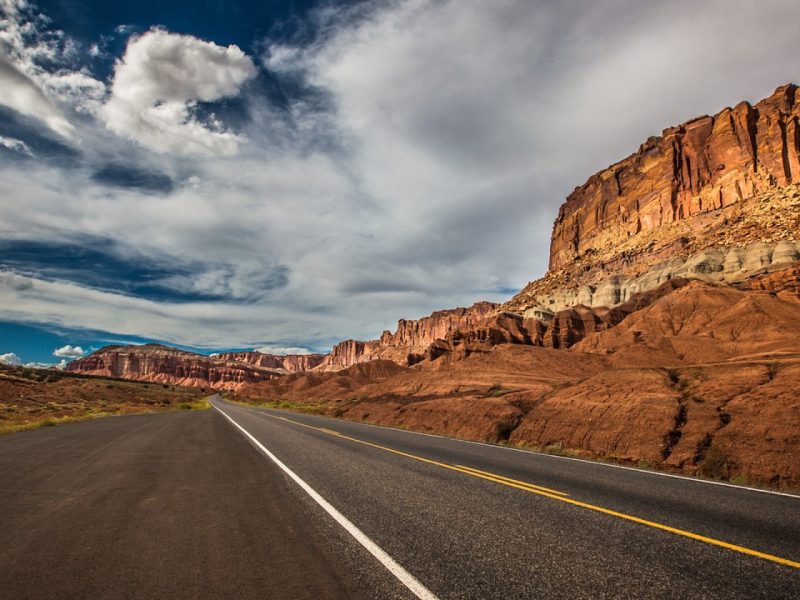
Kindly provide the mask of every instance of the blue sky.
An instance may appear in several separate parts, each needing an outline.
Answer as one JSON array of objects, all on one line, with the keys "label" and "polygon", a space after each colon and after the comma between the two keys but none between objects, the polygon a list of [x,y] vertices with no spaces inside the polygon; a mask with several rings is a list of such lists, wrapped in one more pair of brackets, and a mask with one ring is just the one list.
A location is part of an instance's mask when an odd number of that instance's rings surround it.
[{"label": "blue sky", "polygon": [[503,301],[546,269],[551,224],[564,197],[591,174],[635,150],[642,141],[666,127],[743,100],[758,100],[786,81],[797,81],[800,41],[794,29],[800,8],[790,0],[770,0],[731,11],[725,2],[546,1],[412,0],[345,2],[35,2],[0,0],[0,245],[0,359],[12,353],[22,362],[54,363],[111,342],[155,340],[207,352],[230,348],[260,348],[277,351],[325,351],[339,339],[376,337],[398,320],[483,300]]}]

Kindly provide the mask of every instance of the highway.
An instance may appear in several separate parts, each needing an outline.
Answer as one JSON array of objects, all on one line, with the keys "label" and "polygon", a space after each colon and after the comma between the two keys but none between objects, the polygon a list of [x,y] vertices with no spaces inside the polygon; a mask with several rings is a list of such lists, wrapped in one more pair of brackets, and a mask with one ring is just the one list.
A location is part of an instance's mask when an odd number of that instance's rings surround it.
[{"label": "highway", "polygon": [[527,598],[800,598],[800,497],[727,485],[307,415],[237,405],[214,398],[212,411],[116,417],[0,437],[0,590],[10,598],[153,598]]}]

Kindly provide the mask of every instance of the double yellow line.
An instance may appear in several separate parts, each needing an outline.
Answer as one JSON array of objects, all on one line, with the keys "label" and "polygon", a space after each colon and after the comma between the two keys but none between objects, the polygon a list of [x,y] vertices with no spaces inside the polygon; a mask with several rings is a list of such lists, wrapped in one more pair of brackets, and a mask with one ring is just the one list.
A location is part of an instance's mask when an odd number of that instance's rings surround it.
[{"label": "double yellow line", "polygon": [[258,411],[260,414],[356,443],[385,451],[394,454],[449,470],[454,471],[545,497],[579,507],[684,537],[797,569],[800,569],[800,562],[791,560],[670,526],[617,511],[570,498],[567,493],[465,466],[445,463],[405,452],[349,436],[332,430],[310,425],[279,416]]}]

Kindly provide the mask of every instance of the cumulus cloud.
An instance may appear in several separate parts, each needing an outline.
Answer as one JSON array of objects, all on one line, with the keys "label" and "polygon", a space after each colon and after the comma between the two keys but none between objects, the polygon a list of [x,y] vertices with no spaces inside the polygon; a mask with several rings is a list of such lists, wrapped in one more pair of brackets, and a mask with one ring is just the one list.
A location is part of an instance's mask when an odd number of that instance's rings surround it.
[{"label": "cumulus cloud", "polygon": [[64,346],[53,351],[53,355],[60,358],[76,359],[86,354],[85,350],[78,346],[73,346],[68,344]]},{"label": "cumulus cloud", "polygon": [[22,362],[18,355],[12,352],[0,354],[0,363],[10,365],[21,365]]},{"label": "cumulus cloud", "polygon": [[198,102],[210,102],[237,95],[244,83],[253,78],[257,72],[254,63],[235,45],[224,47],[187,35],[180,35],[154,28],[143,35],[130,39],[124,56],[116,64],[110,98],[101,111],[108,127],[119,134],[127,136],[156,151],[184,154],[234,154],[244,138],[225,129],[219,121],[212,118],[202,121],[191,112]]}]

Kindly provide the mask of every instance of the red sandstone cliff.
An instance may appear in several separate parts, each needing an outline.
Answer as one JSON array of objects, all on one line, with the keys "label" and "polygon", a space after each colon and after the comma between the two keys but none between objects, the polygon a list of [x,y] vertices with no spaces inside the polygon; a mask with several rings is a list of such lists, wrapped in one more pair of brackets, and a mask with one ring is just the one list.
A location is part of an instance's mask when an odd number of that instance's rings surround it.
[{"label": "red sandstone cliff", "polygon": [[753,105],[742,101],[734,109],[726,108],[714,116],[699,117],[681,125],[664,130],[661,136],[648,139],[635,154],[594,175],[567,198],[556,219],[551,240],[550,269],[555,270],[569,264],[581,255],[618,244],[631,236],[733,204],[767,190],[800,181],[800,103],[794,83],[777,88],[773,95]]},{"label": "red sandstone cliff", "polygon": [[409,365],[420,361],[430,346],[437,340],[445,338],[449,333],[458,330],[467,330],[482,326],[499,305],[489,302],[479,302],[469,307],[437,311],[426,317],[416,320],[399,320],[396,332],[384,331],[379,339],[367,341],[346,340],[336,345],[319,366],[319,370],[335,370],[371,360],[386,359],[402,365]]},{"label": "red sandstone cliff", "polygon": [[235,361],[193,353],[157,344],[147,344],[139,346],[107,346],[88,356],[76,360],[66,365],[66,370],[85,374],[159,383],[163,384],[233,390],[247,384],[262,382],[282,375],[280,371]]},{"label": "red sandstone cliff", "polygon": [[216,354],[215,357],[222,360],[230,360],[270,369],[281,370],[292,373],[310,370],[321,364],[326,355],[319,354],[297,355],[274,355],[255,351],[249,352],[228,352]]}]

